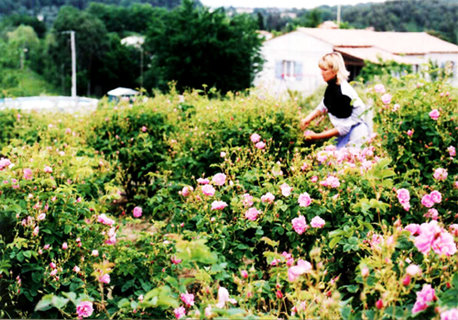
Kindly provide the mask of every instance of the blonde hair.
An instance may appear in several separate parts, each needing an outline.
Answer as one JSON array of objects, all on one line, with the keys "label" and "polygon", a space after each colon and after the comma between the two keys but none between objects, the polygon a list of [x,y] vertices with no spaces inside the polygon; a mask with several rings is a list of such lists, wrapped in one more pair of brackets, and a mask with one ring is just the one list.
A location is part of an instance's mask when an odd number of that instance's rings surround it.
[{"label": "blonde hair", "polygon": [[318,66],[322,69],[328,70],[329,69],[333,70],[337,75],[337,84],[339,84],[343,81],[347,80],[350,73],[346,68],[344,62],[343,58],[341,54],[337,52],[333,52],[331,53],[326,54],[318,61]]}]

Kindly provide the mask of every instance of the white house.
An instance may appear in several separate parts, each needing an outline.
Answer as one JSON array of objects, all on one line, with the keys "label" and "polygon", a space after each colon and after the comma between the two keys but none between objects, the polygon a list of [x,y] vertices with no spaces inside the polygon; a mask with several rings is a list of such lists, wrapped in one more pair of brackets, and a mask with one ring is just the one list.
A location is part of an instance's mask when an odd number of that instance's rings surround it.
[{"label": "white house", "polygon": [[329,52],[338,51],[343,55],[347,68],[351,73],[351,78],[358,74],[366,60],[373,62],[378,62],[379,58],[413,65],[417,70],[420,65],[430,60],[434,61],[440,66],[450,68],[455,76],[452,80],[453,85],[458,86],[458,46],[435,37],[423,32],[378,32],[371,30],[339,29],[307,28],[298,28],[296,31],[265,41],[262,50],[262,55],[266,61],[263,70],[256,76],[254,84],[258,89],[263,89],[275,95],[280,95],[289,90],[302,92],[306,94],[313,92],[317,87],[324,83],[317,63],[320,57]]}]

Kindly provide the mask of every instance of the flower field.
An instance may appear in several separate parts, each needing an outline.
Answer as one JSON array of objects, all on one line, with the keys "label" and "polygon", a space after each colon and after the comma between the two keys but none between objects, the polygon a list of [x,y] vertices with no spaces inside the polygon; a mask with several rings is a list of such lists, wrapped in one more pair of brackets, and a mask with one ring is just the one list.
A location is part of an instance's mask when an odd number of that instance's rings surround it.
[{"label": "flower field", "polygon": [[[96,112],[86,115],[24,113],[14,110],[0,113],[0,313],[0,318],[199,319],[458,319],[457,211],[457,91],[441,81],[428,82],[411,75],[357,88],[364,101],[370,101],[374,112],[374,134],[364,149],[336,149],[331,142],[312,143],[303,139],[299,126],[300,118],[317,105],[321,96],[281,101],[265,96],[232,94],[210,99],[215,93],[190,92],[180,95],[174,91],[130,104],[103,101]],[[331,126],[325,116],[313,123],[315,128],[323,129]]]}]

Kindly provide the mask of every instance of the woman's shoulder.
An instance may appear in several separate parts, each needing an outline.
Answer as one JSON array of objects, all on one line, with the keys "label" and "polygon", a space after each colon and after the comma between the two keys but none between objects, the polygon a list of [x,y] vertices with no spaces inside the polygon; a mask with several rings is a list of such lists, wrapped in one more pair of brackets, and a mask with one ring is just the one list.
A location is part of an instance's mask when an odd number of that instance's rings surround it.
[{"label": "woman's shoulder", "polygon": [[357,97],[358,95],[355,89],[345,80],[340,83],[342,94],[344,94],[351,97],[353,99]]}]

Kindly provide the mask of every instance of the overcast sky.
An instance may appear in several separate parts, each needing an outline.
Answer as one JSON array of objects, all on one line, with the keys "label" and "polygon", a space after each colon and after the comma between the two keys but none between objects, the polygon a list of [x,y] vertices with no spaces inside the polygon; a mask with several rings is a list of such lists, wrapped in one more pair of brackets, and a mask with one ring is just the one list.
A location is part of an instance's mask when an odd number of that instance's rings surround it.
[{"label": "overcast sky", "polygon": [[237,7],[248,7],[252,8],[259,7],[265,8],[269,7],[286,8],[300,8],[311,9],[319,6],[324,5],[334,6],[339,4],[344,5],[353,5],[361,3],[378,2],[385,2],[385,0],[200,0],[205,6],[212,7],[230,6]]}]

